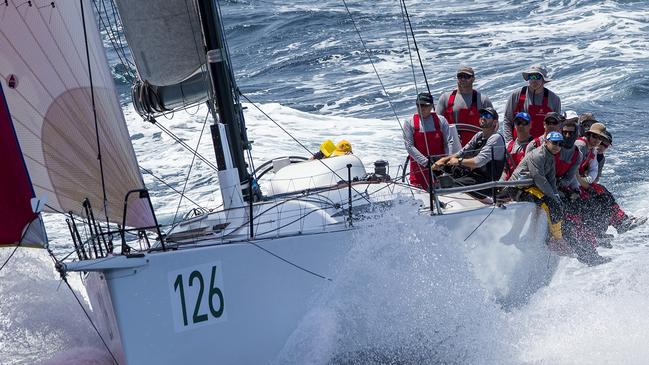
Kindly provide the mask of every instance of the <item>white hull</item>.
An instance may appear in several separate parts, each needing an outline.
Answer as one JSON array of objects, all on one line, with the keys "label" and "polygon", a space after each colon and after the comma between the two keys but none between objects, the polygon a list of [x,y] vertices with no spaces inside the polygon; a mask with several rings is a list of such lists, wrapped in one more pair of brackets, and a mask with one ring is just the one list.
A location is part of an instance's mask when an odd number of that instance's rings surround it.
[{"label": "white hull", "polygon": [[[140,258],[115,257],[99,261],[94,268],[91,262],[82,262],[86,269],[99,271],[106,284],[89,290],[91,297],[100,294],[111,298],[116,322],[112,331],[120,334],[123,347],[115,352],[123,353],[127,364],[262,364],[274,359],[310,308],[310,299],[332,282],[305,271],[336,280],[335,269],[350,249],[354,235],[348,229],[339,231],[215,245],[146,254]],[[557,257],[545,248],[547,224],[539,209],[528,203],[513,203],[507,209],[497,208],[466,242],[468,257],[478,278],[488,292],[507,306],[522,302],[550,277],[556,268]],[[439,226],[447,228],[460,245],[493,208],[486,207],[475,210],[430,217]],[[224,305],[222,313],[218,294],[212,295],[212,308],[219,316],[212,315],[208,301],[212,267],[217,276],[213,286],[221,290]],[[204,289],[199,308],[195,309],[200,285],[198,275],[204,279]],[[185,324],[180,296],[180,281],[183,285],[187,323]],[[99,313],[102,323],[111,323],[112,313]],[[256,245],[300,266],[302,270],[255,246]],[[193,271],[198,271],[191,286],[188,281]],[[431,281],[448,279],[431,277]],[[110,293],[101,293],[102,286]]]}]

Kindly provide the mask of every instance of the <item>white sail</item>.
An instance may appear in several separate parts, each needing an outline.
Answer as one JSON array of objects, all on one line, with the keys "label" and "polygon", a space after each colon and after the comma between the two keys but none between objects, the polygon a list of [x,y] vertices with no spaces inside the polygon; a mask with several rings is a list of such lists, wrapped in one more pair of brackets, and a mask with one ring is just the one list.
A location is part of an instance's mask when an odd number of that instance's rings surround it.
[{"label": "white sail", "polygon": [[[107,216],[111,221],[122,223],[124,197],[128,191],[143,188],[143,182],[114,86],[89,0],[75,1],[52,1],[53,5],[39,6],[35,3],[10,1],[0,6],[0,74],[9,111],[36,196],[48,195],[48,211],[83,213],[82,201],[88,197],[97,217],[104,217],[104,195],[99,158],[100,152],[107,205]],[[153,225],[152,215],[148,205],[141,199],[128,204],[127,225],[140,227]],[[95,121],[91,91],[94,91]]]},{"label": "white sail", "polygon": [[[125,34],[139,73],[139,77],[153,85],[160,86],[167,86],[181,83],[199,72],[205,62],[205,54],[202,37],[201,27],[193,1],[177,0],[158,0],[144,1],[116,0]],[[210,85],[206,84],[204,88]]]}]

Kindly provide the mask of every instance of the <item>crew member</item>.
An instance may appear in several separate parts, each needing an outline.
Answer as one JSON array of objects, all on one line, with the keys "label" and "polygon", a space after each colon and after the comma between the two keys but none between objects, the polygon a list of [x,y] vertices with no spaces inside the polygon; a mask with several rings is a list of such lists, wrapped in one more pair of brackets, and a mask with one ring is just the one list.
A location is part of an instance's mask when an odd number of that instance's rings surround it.
[{"label": "crew member", "polygon": [[432,162],[441,156],[448,154],[452,147],[452,138],[449,133],[449,128],[448,123],[443,116],[439,116],[433,112],[433,96],[429,93],[420,93],[416,98],[417,112],[413,116],[412,121],[405,122],[403,135],[406,149],[409,155],[410,163],[410,184],[426,190],[429,188],[429,157]]},{"label": "crew member", "polygon": [[576,176],[580,186],[584,189],[588,189],[597,177],[598,165],[596,158],[596,150],[601,142],[607,139],[605,132],[606,128],[604,124],[598,122],[592,124],[589,130],[586,131],[584,137],[579,137],[575,143],[575,146],[581,151],[583,158]]},{"label": "crew member", "polygon": [[579,130],[579,137],[584,137],[586,133],[590,128],[591,125],[598,122],[594,117],[592,113],[584,113],[579,116],[578,122]]},{"label": "crew member", "polygon": [[564,122],[561,131],[563,138],[563,142],[561,150],[555,157],[555,169],[558,188],[575,199],[574,193],[579,194],[579,184],[576,177],[578,168],[583,158],[581,152],[575,145],[578,131],[576,122],[576,118],[572,117]]},{"label": "crew member", "polygon": [[[647,219],[646,217],[637,217],[626,214],[616,201],[611,192],[598,182],[604,162],[603,153],[612,142],[612,135],[605,128],[603,124],[598,122],[592,124],[590,128],[586,133],[586,137],[581,139],[577,142],[582,149],[587,146],[590,160],[587,165],[582,163],[583,169],[579,170],[578,179],[582,187],[583,207],[584,212],[583,218],[592,228],[597,237],[606,237],[605,232],[609,225],[613,226],[618,233],[623,233],[645,223]],[[598,152],[602,152],[601,167],[598,161]],[[609,244],[599,242],[608,248]]]},{"label": "crew member", "polygon": [[526,153],[528,153],[532,150],[541,146],[544,144],[544,139],[547,134],[552,131],[561,132],[562,125],[565,119],[561,114],[554,112],[550,112],[544,117],[543,122],[543,126],[545,133],[539,137],[535,137],[526,147]]},{"label": "crew member", "polygon": [[[479,127],[479,110],[483,108],[494,107],[488,97],[473,88],[475,77],[474,71],[471,67],[465,66],[460,66],[457,71],[457,88],[451,92],[446,92],[441,95],[438,101],[437,108],[437,113],[444,116],[450,124],[458,123],[471,125]],[[477,133],[470,131],[463,131],[459,133],[462,145],[464,145]]]},{"label": "crew member", "polygon": [[[433,166],[433,170],[440,170],[446,166],[456,166],[464,168],[462,173],[457,174],[454,180],[456,185],[461,186],[472,185],[491,181],[498,180],[502,174],[505,163],[505,147],[504,138],[497,132],[498,128],[498,114],[493,107],[480,109],[480,126],[482,130],[475,135],[457,154],[441,158]],[[490,189],[478,191],[474,194],[482,198],[488,197],[491,193]]]},{"label": "crew member", "polygon": [[503,174],[503,180],[508,180],[514,170],[523,158],[526,152],[526,147],[534,138],[529,134],[531,123],[531,118],[529,114],[525,112],[519,112],[514,119],[514,123],[517,137],[513,140],[509,141],[506,148],[507,152],[507,162]]},{"label": "crew member", "polygon": [[556,184],[555,161],[554,155],[560,152],[563,140],[563,137],[561,133],[554,131],[548,133],[544,141],[543,147],[535,149],[527,153],[510,177],[510,181],[522,180],[529,178],[533,179],[534,186],[527,187],[522,189],[518,188],[506,188],[505,191],[510,195],[512,199],[519,201],[531,201],[540,205],[547,212],[551,238],[556,241],[563,241],[561,226],[563,215],[562,206]]},{"label": "crew member", "polygon": [[559,97],[555,93],[544,87],[546,83],[552,81],[548,77],[546,67],[539,65],[534,65],[522,73],[523,79],[529,84],[513,92],[507,102],[504,120],[504,130],[505,138],[507,142],[515,138],[515,132],[513,128],[513,119],[517,113],[523,111],[529,113],[532,119],[530,134],[534,137],[544,136],[543,123],[546,113],[553,112],[561,113],[561,102]]}]

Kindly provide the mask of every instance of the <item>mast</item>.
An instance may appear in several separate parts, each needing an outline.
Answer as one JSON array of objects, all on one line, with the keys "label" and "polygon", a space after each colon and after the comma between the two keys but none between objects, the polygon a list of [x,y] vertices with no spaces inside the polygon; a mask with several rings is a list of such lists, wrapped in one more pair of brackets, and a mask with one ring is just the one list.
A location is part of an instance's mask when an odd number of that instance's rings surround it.
[{"label": "mast", "polygon": [[[219,179],[226,209],[228,205],[225,200],[233,201],[233,194],[241,194],[245,202],[251,199],[249,192],[250,176],[244,158],[244,142],[246,150],[249,148],[240,104],[236,93],[237,89],[232,76],[233,74],[229,60],[219,9],[216,0],[197,0],[197,7],[200,19],[206,53],[207,66],[209,71],[213,98],[207,101],[216,123],[211,126],[211,130],[219,173]],[[236,180],[238,192],[233,191],[229,192],[225,191],[226,187],[231,187]],[[239,176],[234,176],[235,171]],[[231,170],[230,174],[225,172]]]}]

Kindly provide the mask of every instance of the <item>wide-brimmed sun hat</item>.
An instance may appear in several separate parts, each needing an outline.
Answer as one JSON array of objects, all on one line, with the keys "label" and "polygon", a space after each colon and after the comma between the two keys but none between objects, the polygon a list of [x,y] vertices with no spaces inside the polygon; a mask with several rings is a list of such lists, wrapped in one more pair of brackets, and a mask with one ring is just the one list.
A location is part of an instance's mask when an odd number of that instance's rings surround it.
[{"label": "wide-brimmed sun hat", "polygon": [[523,80],[527,81],[530,74],[540,74],[545,82],[549,82],[553,80],[548,77],[547,69],[544,66],[540,65],[531,65],[526,71],[522,72]]},{"label": "wide-brimmed sun hat", "polygon": [[458,68],[457,73],[458,74],[466,74],[472,76],[476,75],[475,74],[473,68],[465,65],[462,65]]},{"label": "wide-brimmed sun hat", "polygon": [[594,134],[602,137],[608,140],[609,137],[606,134],[606,128],[604,124],[597,122],[598,123],[594,123],[589,127],[591,128],[584,133],[589,134]]}]

